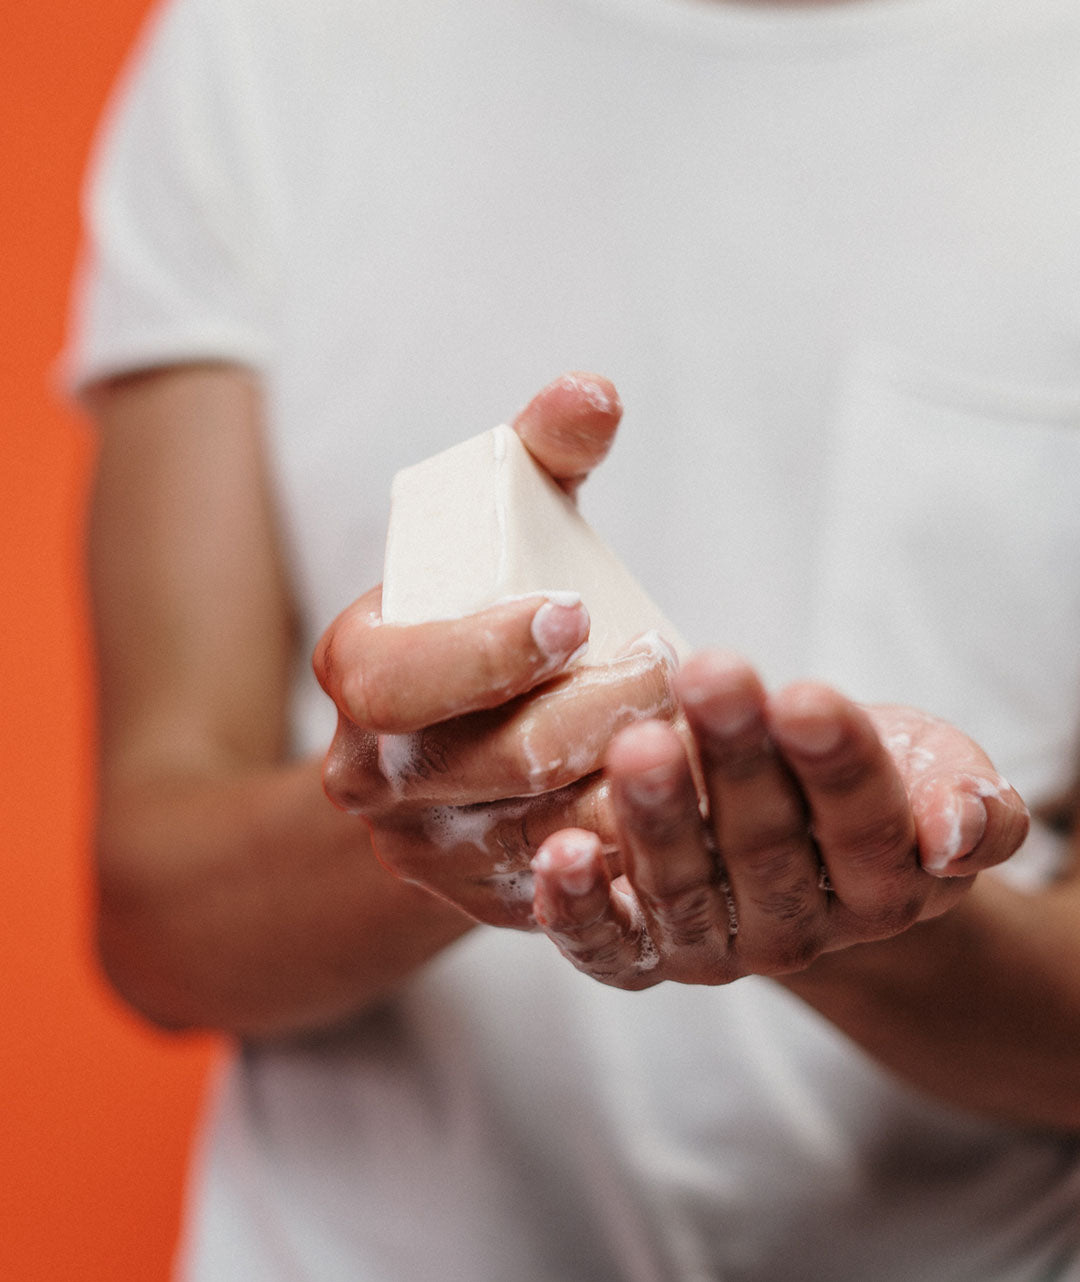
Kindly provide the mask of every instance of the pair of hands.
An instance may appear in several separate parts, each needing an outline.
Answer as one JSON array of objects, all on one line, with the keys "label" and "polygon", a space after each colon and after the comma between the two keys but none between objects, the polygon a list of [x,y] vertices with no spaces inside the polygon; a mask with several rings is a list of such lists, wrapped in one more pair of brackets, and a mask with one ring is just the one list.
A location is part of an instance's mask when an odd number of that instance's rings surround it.
[{"label": "pair of hands", "polygon": [[[975,743],[953,727],[909,708],[862,708],[828,687],[805,682],[770,695],[746,662],[721,652],[698,653],[677,672],[663,649],[641,643],[604,668],[568,667],[588,635],[586,609],[539,597],[505,602],[468,618],[402,627],[380,622],[380,589],[374,589],[335,620],[315,651],[315,672],[340,714],[323,776],[331,800],[368,820],[377,856],[398,876],[425,886],[482,923],[544,930],[575,966],[603,982],[636,990],[663,981],[722,984],[749,973],[779,975],[803,969],[822,953],[892,936],[955,905],[979,871],[1009,857],[1027,834],[1027,810]],[[571,494],[611,444],[621,411],[612,385],[594,376],[569,375],[543,390],[513,423],[534,455]]]}]

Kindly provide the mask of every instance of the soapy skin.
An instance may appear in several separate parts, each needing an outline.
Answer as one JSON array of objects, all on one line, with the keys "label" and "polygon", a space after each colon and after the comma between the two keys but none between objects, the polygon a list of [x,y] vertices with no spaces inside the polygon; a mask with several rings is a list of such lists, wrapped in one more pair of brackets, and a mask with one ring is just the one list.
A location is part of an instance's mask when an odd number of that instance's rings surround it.
[{"label": "soapy skin", "polygon": [[[1008,857],[1026,831],[1026,810],[967,737],[912,709],[861,709],[817,687],[765,693],[746,664],[691,662],[672,680],[695,734],[725,799],[701,838],[701,814],[683,808],[684,843],[669,861],[657,778],[656,729],[649,721],[623,728],[601,773],[537,796],[532,769],[563,754],[530,727],[531,754],[501,754],[510,775],[521,768],[520,797],[502,799],[504,823],[486,860],[474,843],[487,826],[492,771],[479,733],[469,773],[458,770],[455,728],[442,724],[465,704],[497,710],[500,688],[531,691],[545,650],[570,653],[585,617],[518,601],[480,618],[399,631],[380,626],[375,595],[345,613],[319,648],[322,676],[350,728],[335,747],[337,785],[379,778],[379,736],[409,736],[381,754],[388,773],[401,779],[419,741],[451,801],[425,806],[393,795],[387,774],[367,825],[325,802],[319,760],[288,757],[286,719],[295,656],[291,593],[264,478],[259,390],[249,371],[219,365],[157,370],[96,389],[93,410],[102,427],[90,548],[104,715],[97,848],[97,946],[109,980],[130,1005],[165,1028],[212,1028],[255,1041],[332,1027],[381,1002],[488,914],[497,919],[530,889],[523,871],[542,845],[552,851],[532,874],[535,911],[555,899],[549,929],[596,978],[641,987],[649,977],[720,983],[741,964],[780,968],[802,941],[825,950],[779,981],[891,1071],[940,1100],[1017,1123],[1079,1130],[1080,862],[1050,885],[1021,890],[996,878],[964,876],[955,906],[945,913],[915,863],[947,858],[942,884]],[[569,490],[603,454],[617,426],[617,399],[583,396],[579,379],[562,378],[544,390],[515,421],[530,450]],[[727,880],[736,913],[718,913],[711,879],[703,915],[719,938],[705,942],[692,913],[657,941],[642,904],[665,899],[664,876],[701,867],[703,846]],[[849,948],[822,934],[836,898],[867,903],[878,928],[896,934]],[[376,858],[367,834],[396,835],[419,881],[437,867],[443,879],[440,897],[394,876]],[[351,721],[349,667],[366,663],[385,689],[360,688],[360,706],[380,718],[378,732]],[[589,890],[595,838],[557,832],[599,833],[604,877],[614,881],[586,914],[567,901]],[[453,881],[456,842],[472,845],[479,882]],[[616,965],[587,964],[589,933],[607,930]],[[614,824],[636,795],[652,822]],[[647,706],[650,697],[607,685],[618,706]],[[650,665],[635,678],[646,686],[668,679]],[[811,850],[830,875],[804,875]],[[924,917],[908,930],[913,889]],[[748,888],[778,878],[756,905]],[[914,820],[918,858],[906,844]]]},{"label": "soapy skin", "polygon": [[[377,666],[384,643],[403,645],[408,633],[421,642],[424,624],[405,627],[376,623],[377,588],[342,623],[346,636],[321,652],[318,665],[324,681],[340,670],[342,646],[353,646],[367,675],[363,682],[345,681],[339,689],[339,726],[324,769],[325,789],[338,806],[367,819],[377,855],[395,874],[444,896],[477,920],[502,926],[533,927],[531,857],[543,839],[571,823],[600,831],[614,852],[616,840],[601,767],[611,736],[638,720],[675,717],[672,655],[660,645],[637,645],[605,667],[573,666],[589,624],[584,606],[528,597],[494,606],[481,616],[503,636],[507,622],[516,627],[520,648],[511,652],[519,673],[494,674],[493,659],[478,668],[487,693],[433,687],[430,697],[443,700],[432,723],[413,728],[428,695],[414,686],[408,712],[390,733],[379,733],[388,715],[365,689],[382,682]],[[544,614],[559,625],[556,649],[545,650],[537,641],[536,618]],[[465,682],[475,646],[464,650],[452,669]],[[481,615],[460,622],[475,630]],[[452,622],[435,624],[447,636]]]},{"label": "soapy skin", "polygon": [[[715,652],[694,656],[680,674],[660,638],[643,637],[612,664],[568,670],[587,638],[587,604],[559,594],[511,599],[465,618],[404,625],[382,622],[377,588],[340,616],[319,645],[315,671],[341,713],[323,777],[337,805],[367,819],[378,858],[396,875],[441,895],[481,923],[545,930],[569,960],[602,982],[635,989],[663,981],[722,984],[750,973],[779,976],[803,970],[822,954],[893,936],[956,905],[980,870],[1008,857],[1026,833],[1026,809],[972,742],[950,726],[909,708],[862,709],[831,689],[805,684],[770,695],[744,661]],[[617,416],[615,396],[583,395],[583,376],[571,376],[541,393],[514,425],[524,435],[530,422],[557,423],[559,398],[574,407],[571,426],[557,436],[571,449],[605,451]]]},{"label": "soapy skin", "polygon": [[[804,970],[821,954],[891,937],[956,905],[971,887],[976,872],[1000,860],[1027,831],[1023,805],[976,746],[948,724],[905,708],[862,709],[825,686],[804,682],[770,696],[745,661],[721,652],[705,652],[692,658],[674,680],[700,759],[706,795],[703,807],[682,737],[660,722],[641,723],[618,734],[605,758],[624,873],[614,877],[599,842],[576,830],[548,838],[533,861],[536,918],[571,962],[603,982],[626,988],[645,988],[666,979],[719,985],[751,973],[780,977]],[[937,763],[965,763],[959,771],[936,770]]]},{"label": "soapy skin", "polygon": [[[314,659],[316,675],[339,709],[339,726],[324,766],[324,787],[335,804],[366,819],[377,856],[397,876],[435,892],[479,922],[533,929],[531,857],[546,837],[573,824],[599,831],[615,856],[615,833],[601,761],[613,734],[632,721],[676,716],[671,689],[673,658],[668,648],[643,638],[602,668],[578,662],[590,627],[586,605],[562,592],[510,598],[474,615],[405,626],[382,621],[378,587],[344,611],[323,637]],[[513,426],[527,446],[534,442],[549,472],[570,492],[607,451],[622,411],[613,386],[596,376],[567,375],[548,386],[518,414]]]}]

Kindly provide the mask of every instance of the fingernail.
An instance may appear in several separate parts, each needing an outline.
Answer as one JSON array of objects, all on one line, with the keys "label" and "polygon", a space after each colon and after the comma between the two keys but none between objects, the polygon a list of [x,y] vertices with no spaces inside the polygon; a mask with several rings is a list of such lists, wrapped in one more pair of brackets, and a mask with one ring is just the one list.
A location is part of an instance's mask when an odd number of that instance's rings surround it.
[{"label": "fingernail", "polygon": [[987,827],[988,817],[984,802],[978,797],[968,793],[959,793],[951,799],[942,816],[945,831],[937,849],[928,851],[922,861],[924,871],[939,874],[946,873],[954,862],[971,853],[982,838]]},{"label": "fingernail", "polygon": [[624,780],[622,786],[627,797],[635,804],[648,807],[661,805],[671,800],[676,792],[678,781],[678,775],[669,765],[663,764],[627,776]]},{"label": "fingernail", "polygon": [[582,897],[594,888],[599,878],[599,870],[596,857],[600,850],[600,840],[593,834],[562,835],[558,854],[554,846],[543,844],[530,862],[534,873],[555,877],[560,888],[568,894]]},{"label": "fingernail", "polygon": [[[569,373],[557,380],[558,385],[577,392],[590,407],[600,412],[609,414],[621,411],[622,407],[614,388],[609,389],[615,395],[610,395],[608,389],[593,379],[577,374]],[[589,437],[590,443],[593,437]]]},{"label": "fingernail", "polygon": [[567,602],[548,598],[534,614],[531,625],[531,634],[541,652],[547,657],[553,659],[577,655],[582,649],[588,634],[590,622],[588,612],[580,600]]}]

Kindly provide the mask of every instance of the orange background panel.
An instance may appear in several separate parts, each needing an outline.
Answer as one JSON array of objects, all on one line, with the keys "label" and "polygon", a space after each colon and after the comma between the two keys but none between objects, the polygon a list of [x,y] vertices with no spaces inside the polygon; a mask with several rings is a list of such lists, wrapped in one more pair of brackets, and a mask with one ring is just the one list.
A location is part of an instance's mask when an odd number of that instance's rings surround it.
[{"label": "orange background panel", "polygon": [[138,1024],[111,997],[95,970],[90,939],[89,829],[93,771],[92,706],[85,609],[79,577],[82,506],[93,445],[86,427],[50,390],[51,368],[62,339],[67,292],[78,234],[77,193],[93,129],[110,85],[147,8],[146,0],[11,0],[5,5],[0,107],[2,309],[0,347],[0,859],[0,1278],[27,1282],[164,1282],[173,1250],[186,1155],[208,1068],[218,1048],[208,1039],[169,1039]]}]

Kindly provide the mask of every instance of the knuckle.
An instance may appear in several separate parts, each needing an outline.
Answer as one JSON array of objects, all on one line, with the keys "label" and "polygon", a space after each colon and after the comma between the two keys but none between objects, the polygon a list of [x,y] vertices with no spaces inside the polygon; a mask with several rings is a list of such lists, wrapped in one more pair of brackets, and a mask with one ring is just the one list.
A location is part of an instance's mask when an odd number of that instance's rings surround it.
[{"label": "knuckle", "polygon": [[832,853],[841,858],[855,869],[875,869],[884,866],[915,866],[916,857],[914,832],[908,814],[904,812],[891,815],[828,836],[822,835],[822,844]]},{"label": "knuckle", "polygon": [[678,947],[697,947],[707,941],[716,929],[715,899],[716,885],[699,883],[682,889],[646,896],[649,910],[671,942]]},{"label": "knuckle", "polygon": [[817,883],[808,877],[795,884],[751,896],[751,902],[764,915],[786,924],[806,924],[811,916],[810,906],[815,903],[817,892]]},{"label": "knuckle", "polygon": [[754,842],[728,852],[724,851],[731,865],[737,864],[741,872],[756,883],[775,884],[781,881],[790,881],[794,869],[808,856],[808,842],[805,830],[781,830],[759,834]]},{"label": "knuckle", "polygon": [[[814,763],[812,769],[812,783],[815,788],[828,795],[844,795],[856,792],[866,781],[872,769],[872,762],[860,746],[845,740],[832,751],[826,754]],[[803,767],[809,775],[811,769]]]},{"label": "knuckle", "polygon": [[364,752],[364,746],[338,737],[332,744],[323,765],[322,780],[325,793],[337,807],[352,813],[366,813],[377,807],[384,794],[384,783],[377,770],[372,767],[372,752]]}]

